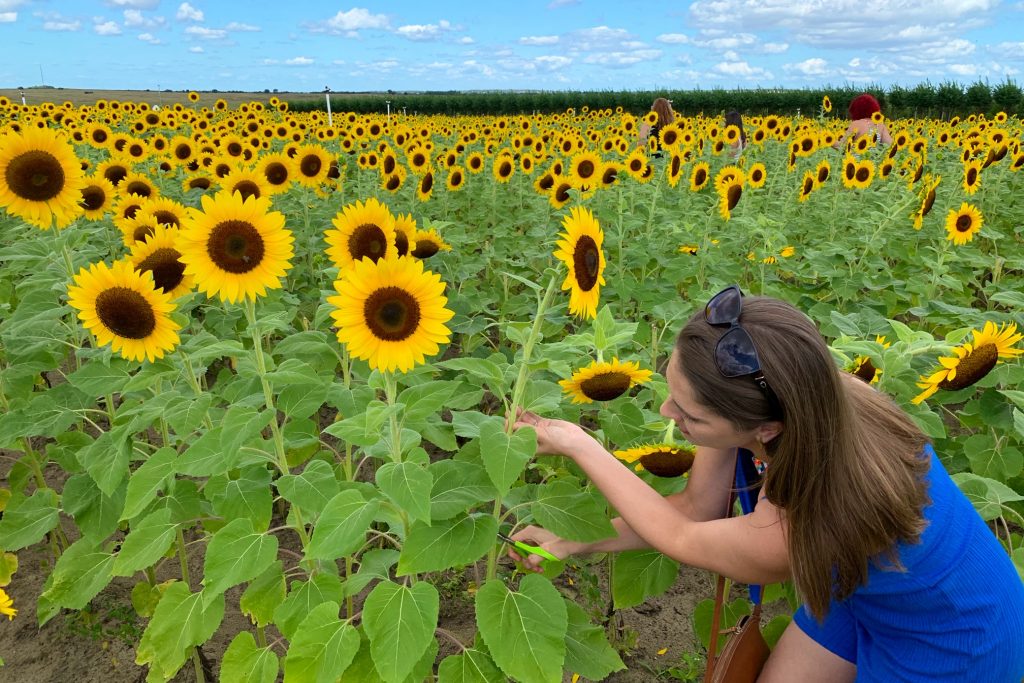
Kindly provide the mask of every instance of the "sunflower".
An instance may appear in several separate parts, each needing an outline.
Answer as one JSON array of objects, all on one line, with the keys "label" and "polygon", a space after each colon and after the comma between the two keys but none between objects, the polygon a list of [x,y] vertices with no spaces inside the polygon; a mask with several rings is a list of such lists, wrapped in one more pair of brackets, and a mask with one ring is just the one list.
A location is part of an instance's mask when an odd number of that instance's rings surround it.
[{"label": "sunflower", "polygon": [[[874,366],[869,356],[857,356],[851,365],[846,368],[846,371],[871,384],[878,383],[882,371]],[[875,337],[875,342],[881,345],[883,349],[888,349],[891,345],[883,334]]]},{"label": "sunflower", "polygon": [[637,180],[641,179],[648,164],[648,158],[640,148],[634,150],[628,155],[624,161],[625,169],[630,176]]},{"label": "sunflower", "polygon": [[615,184],[618,180],[619,173],[622,169],[621,165],[612,161],[610,161],[603,164],[601,171],[600,181],[601,187],[609,187]]},{"label": "sunflower", "polygon": [[93,176],[85,179],[85,184],[81,191],[81,197],[80,204],[84,212],[84,217],[91,221],[102,220],[111,209],[116,196],[114,187],[110,182],[99,176]]},{"label": "sunflower", "polygon": [[743,189],[743,180],[740,178],[735,178],[723,185],[719,192],[719,212],[723,219],[727,221],[730,220],[733,211],[741,198]]},{"label": "sunflower", "polygon": [[394,223],[395,233],[395,239],[394,243],[397,256],[404,256],[408,254],[410,245],[415,246],[415,237],[417,230],[417,223],[411,214],[403,214],[395,217]]},{"label": "sunflower", "polygon": [[139,197],[146,198],[156,197],[159,193],[152,181],[144,175],[134,172],[129,172],[117,185],[117,189],[121,196],[135,195]]},{"label": "sunflower", "polygon": [[417,230],[414,234],[412,242],[415,246],[411,252],[411,256],[420,259],[428,258],[436,254],[440,251],[451,251],[451,246],[446,243],[435,230],[432,228],[428,230]]},{"label": "sunflower", "polygon": [[929,175],[926,179],[922,193],[922,201],[921,205],[914,215],[914,230],[920,230],[922,226],[924,217],[931,211],[936,197],[936,190],[941,180],[941,176],[933,176]]},{"label": "sunflower", "polygon": [[959,209],[951,209],[947,215],[945,222],[945,226],[947,233],[947,240],[953,241],[955,245],[963,245],[973,240],[973,236],[981,229],[983,222],[983,216],[977,208],[967,203],[963,203]]},{"label": "sunflower", "polygon": [[569,307],[570,313],[582,318],[595,318],[600,292],[600,286],[605,284],[603,273],[606,264],[602,249],[603,239],[603,232],[590,210],[576,207],[572,209],[569,216],[564,217],[563,226],[565,232],[559,235],[562,239],[558,241],[554,256],[565,263],[569,271],[562,285],[562,290],[571,290]]},{"label": "sunflower", "polygon": [[766,168],[764,164],[759,161],[751,166],[747,174],[747,183],[752,188],[760,188],[764,186],[766,181]]},{"label": "sunflower", "polygon": [[81,212],[81,191],[85,183],[80,162],[67,138],[55,131],[27,127],[20,133],[10,133],[0,137],[0,207],[45,231],[55,225],[58,229],[68,226]]},{"label": "sunflower", "polygon": [[321,147],[314,145],[304,145],[298,149],[294,158],[297,181],[307,187],[317,187],[326,180],[332,160],[331,155]]},{"label": "sunflower", "polygon": [[826,94],[822,101],[822,108],[825,113],[831,112],[832,108],[832,104],[830,99]]},{"label": "sunflower", "polygon": [[617,357],[610,362],[593,361],[590,365],[575,371],[570,379],[561,380],[559,383],[565,393],[571,396],[573,404],[589,403],[596,401],[608,401],[617,398],[634,386],[649,381],[652,374],[650,370],[641,370],[637,362],[620,363]]},{"label": "sunflower", "polygon": [[465,170],[461,167],[456,165],[449,168],[449,172],[446,181],[446,187],[448,191],[452,192],[461,190],[465,185]]},{"label": "sunflower", "polygon": [[424,202],[430,200],[434,185],[434,180],[433,171],[428,171],[422,175],[417,185],[416,195],[418,200]]},{"label": "sunflower", "polygon": [[190,102],[197,102],[199,99],[199,94],[194,91],[190,91],[188,94],[188,98]]},{"label": "sunflower", "polygon": [[981,379],[991,371],[1000,360],[1014,358],[1024,353],[1024,349],[1012,348],[1022,337],[1015,323],[1005,323],[997,327],[992,321],[987,321],[981,331],[972,329],[973,342],[968,342],[953,348],[953,357],[939,357],[940,369],[927,376],[920,376],[917,386],[925,390],[912,400],[912,404],[919,404],[940,389],[954,391],[969,387]]},{"label": "sunflower", "polygon": [[514,173],[515,169],[513,158],[507,155],[500,155],[494,158],[492,166],[492,175],[499,183],[508,183]]},{"label": "sunflower", "polygon": [[82,269],[68,288],[69,304],[77,310],[84,327],[94,334],[99,345],[111,344],[112,350],[129,360],[156,360],[175,348],[180,341],[177,331],[181,327],[171,319],[170,314],[175,308],[170,295],[155,289],[151,273],[137,271],[128,261],[117,261],[111,268],[101,262]]},{"label": "sunflower", "polygon": [[745,182],[745,175],[740,167],[733,165],[726,165],[716,175],[714,183],[716,190],[720,193],[731,183],[736,181]]},{"label": "sunflower", "polygon": [[844,187],[851,189],[856,187],[856,176],[858,165],[856,158],[849,154],[847,154],[843,161],[843,181]]},{"label": "sunflower", "polygon": [[570,191],[574,189],[572,183],[567,179],[558,177],[548,192],[549,202],[553,208],[560,209],[571,199]]},{"label": "sunflower", "polygon": [[280,288],[281,279],[291,267],[290,259],[293,255],[293,234],[284,227],[285,221],[283,214],[270,210],[270,201],[267,197],[243,199],[239,193],[229,194],[222,192],[212,197],[204,195],[201,199],[202,210],[193,209],[181,230],[176,246],[181,253],[180,260],[186,265],[185,274],[195,278],[198,288],[209,296],[218,296],[221,300],[233,303],[241,299],[265,295],[267,289]]},{"label": "sunflower", "polygon": [[194,277],[185,274],[185,264],[180,261],[181,254],[176,247],[179,230],[162,225],[157,225],[153,233],[146,236],[143,241],[138,241],[131,245],[131,253],[127,258],[136,270],[150,272],[156,289],[170,295],[173,300],[191,290],[194,284]]},{"label": "sunflower", "polygon": [[668,184],[671,188],[675,188],[678,184],[682,174],[683,168],[683,157],[676,153],[672,153],[669,163],[666,167],[666,176]]},{"label": "sunflower", "polygon": [[365,258],[375,261],[386,257],[393,251],[396,241],[394,216],[386,205],[371,197],[364,203],[358,201],[343,208],[335,217],[332,222],[335,227],[325,232],[325,238],[328,245],[327,255],[339,269],[344,270],[354,262]]},{"label": "sunflower", "polygon": [[135,217],[115,220],[115,224],[122,233],[123,242],[129,249],[137,242],[142,242],[149,236],[155,233],[158,223],[153,217],[143,217],[140,210],[136,212]]},{"label": "sunflower", "polygon": [[710,176],[709,171],[709,165],[705,162],[698,162],[693,167],[690,177],[690,190],[694,192],[700,191],[708,184]]},{"label": "sunflower", "polygon": [[655,476],[669,478],[682,476],[688,472],[692,466],[695,456],[695,449],[688,446],[681,446],[674,444],[652,444],[614,451],[615,457],[629,464],[635,464],[636,471],[648,471]]},{"label": "sunflower", "polygon": [[827,159],[821,161],[817,166],[815,172],[815,182],[819,187],[827,181],[830,175],[831,169],[829,161]]},{"label": "sunflower", "polygon": [[367,361],[373,370],[406,372],[425,360],[425,356],[437,354],[440,344],[449,342],[451,331],[444,325],[454,314],[446,308],[445,285],[437,274],[424,270],[422,262],[407,258],[392,257],[372,261],[366,258],[355,262],[334,284],[337,295],[328,297],[327,301],[337,309],[330,313],[337,327],[337,340],[346,346],[352,356]]},{"label": "sunflower", "polygon": [[593,152],[585,151],[577,154],[573,157],[569,165],[568,173],[571,180],[576,187],[582,190],[595,187],[597,183],[601,167],[601,161],[599,156]]},{"label": "sunflower", "polygon": [[214,184],[213,179],[207,175],[201,174],[196,175],[185,178],[182,182],[182,190],[187,193],[192,190],[199,190],[203,192],[210,189]]},{"label": "sunflower", "polygon": [[800,192],[798,198],[798,202],[805,202],[816,187],[816,175],[814,171],[806,171],[801,183]]},{"label": "sunflower", "polygon": [[687,254],[692,256],[697,254],[699,250],[699,245],[683,245],[678,248],[678,252]]},{"label": "sunflower", "polygon": [[866,159],[857,163],[854,173],[854,178],[851,184],[853,188],[864,189],[869,187],[874,176],[875,166],[873,161]]},{"label": "sunflower", "polygon": [[484,156],[479,152],[473,152],[466,158],[466,165],[470,173],[476,174],[481,172],[484,168]]},{"label": "sunflower", "polygon": [[283,193],[289,189],[294,179],[295,172],[292,159],[281,153],[272,153],[260,157],[254,172],[261,177],[264,182],[264,187],[268,194]]},{"label": "sunflower", "polygon": [[7,616],[10,622],[16,616],[18,611],[14,606],[13,599],[0,587],[0,615]]},{"label": "sunflower", "polygon": [[964,169],[963,188],[968,195],[972,195],[977,191],[980,186],[981,180],[981,174],[982,164],[981,160],[974,159],[964,163]]}]

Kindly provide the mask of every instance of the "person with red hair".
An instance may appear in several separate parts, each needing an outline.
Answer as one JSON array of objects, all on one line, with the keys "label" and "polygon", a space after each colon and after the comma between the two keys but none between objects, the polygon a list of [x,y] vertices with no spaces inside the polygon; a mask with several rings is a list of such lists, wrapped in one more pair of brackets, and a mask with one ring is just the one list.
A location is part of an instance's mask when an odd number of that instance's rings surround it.
[{"label": "person with red hair", "polygon": [[874,135],[878,141],[884,144],[892,144],[892,137],[884,122],[874,120],[873,115],[881,111],[880,104],[875,97],[867,93],[863,93],[852,100],[848,107],[848,114],[851,122],[841,138],[832,146],[837,149],[844,149],[847,141],[851,136],[859,137],[866,135]]}]

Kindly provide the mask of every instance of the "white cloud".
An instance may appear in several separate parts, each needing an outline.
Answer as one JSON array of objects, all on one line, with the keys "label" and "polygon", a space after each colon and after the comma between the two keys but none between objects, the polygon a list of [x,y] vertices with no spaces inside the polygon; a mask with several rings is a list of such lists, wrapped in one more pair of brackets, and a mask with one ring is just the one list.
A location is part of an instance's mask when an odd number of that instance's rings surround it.
[{"label": "white cloud", "polygon": [[595,27],[573,31],[568,36],[574,49],[585,51],[602,50],[618,45],[625,41],[634,38],[626,29],[614,29],[603,25]]},{"label": "white cloud", "polygon": [[200,46],[192,46],[190,47],[189,47],[188,51],[192,53],[204,53],[204,48]]},{"label": "white cloud", "polygon": [[769,80],[773,78],[771,73],[760,67],[753,67],[745,61],[739,61],[737,62],[723,62],[716,64],[713,68],[714,71],[729,76],[736,76],[750,80],[760,79]]},{"label": "white cloud", "polygon": [[137,37],[140,41],[155,45],[162,44],[160,40],[151,34],[147,32],[138,35]]},{"label": "white cloud", "polygon": [[410,40],[417,41],[433,41],[442,38],[444,34],[452,29],[451,23],[446,20],[441,20],[436,24],[414,24],[401,26],[396,29],[396,33],[401,36]]},{"label": "white cloud", "polygon": [[749,46],[754,45],[757,41],[757,37],[749,33],[738,33],[720,37],[707,38],[702,40],[694,40],[693,44],[697,46],[716,50],[733,49],[743,46]]},{"label": "white cloud", "polygon": [[12,23],[17,21],[18,13],[16,12],[0,12],[0,23]]},{"label": "white cloud", "polygon": [[124,23],[126,27],[135,27],[156,28],[166,24],[166,19],[163,17],[145,17],[139,9],[127,9],[123,11],[124,19]]},{"label": "white cloud", "polygon": [[727,61],[732,62],[741,61],[738,53],[732,50],[728,50],[723,53],[722,58]]},{"label": "white cloud", "polygon": [[456,42],[462,45],[467,45],[474,44],[475,40],[471,37],[467,36],[461,36]]},{"label": "white cloud", "polygon": [[769,54],[778,54],[786,51],[790,48],[788,43],[764,43],[761,47],[762,51]]},{"label": "white cloud", "polygon": [[99,35],[103,35],[107,36],[112,35],[120,35],[122,32],[120,26],[114,21],[103,22],[94,24],[94,32]]},{"label": "white cloud", "polygon": [[297,57],[285,60],[284,64],[291,66],[304,66],[308,65],[313,64],[315,60],[302,56]]},{"label": "white cloud", "polygon": [[178,8],[176,15],[177,20],[182,21],[196,21],[200,22],[204,20],[204,13],[190,5],[188,2],[183,2]]},{"label": "white cloud", "polygon": [[144,9],[150,9],[154,8],[158,5],[160,0],[107,0],[106,4],[110,6],[119,7],[126,7]]},{"label": "white cloud", "polygon": [[951,64],[947,67],[949,71],[955,74],[963,76],[975,76],[978,72],[978,66],[971,64]]},{"label": "white cloud", "polygon": [[1024,42],[1003,42],[988,48],[995,52],[1008,59],[1015,60],[1019,60],[1024,59]]},{"label": "white cloud", "polygon": [[809,77],[814,76],[822,76],[828,74],[827,62],[821,58],[810,58],[801,62],[792,64],[786,64],[783,68],[788,71],[799,73]]},{"label": "white cloud", "polygon": [[358,31],[366,29],[387,29],[390,25],[388,18],[382,14],[371,14],[367,9],[355,7],[347,11],[339,11],[336,15],[325,21],[313,23],[307,26],[312,32],[324,32],[332,34],[341,34],[350,37],[358,37]]},{"label": "white cloud", "polygon": [[667,34],[660,34],[654,39],[658,42],[669,44],[686,44],[691,40],[686,34],[674,33],[669,33]]},{"label": "white cloud", "polygon": [[549,36],[527,36],[519,38],[518,44],[534,46],[541,46],[557,44],[560,38],[556,35],[551,35]]},{"label": "white cloud", "polygon": [[183,31],[187,34],[205,40],[217,40],[225,38],[227,35],[227,31],[223,29],[215,29],[199,26],[189,26]]},{"label": "white cloud", "polygon": [[231,22],[224,28],[228,31],[233,32],[258,32],[262,30],[260,27],[244,23],[236,22]]},{"label": "white cloud", "polygon": [[655,60],[661,56],[662,50],[651,49],[649,50],[636,50],[629,52],[618,51],[606,52],[598,52],[587,56],[583,61],[588,64],[596,64],[611,68],[623,68],[643,62]]},{"label": "white cloud", "polygon": [[80,30],[81,26],[81,22],[77,20],[57,19],[44,21],[42,28],[47,31],[62,32],[75,32]]},{"label": "white cloud", "polygon": [[563,69],[568,66],[574,61],[570,58],[562,55],[545,55],[533,58],[532,62],[536,65],[539,70],[544,71],[555,71]]},{"label": "white cloud", "polygon": [[579,4],[580,0],[551,0],[548,5],[548,9],[552,9]]},{"label": "white cloud", "polygon": [[25,0],[0,0],[0,12],[5,13],[15,10],[19,7],[25,3]]}]

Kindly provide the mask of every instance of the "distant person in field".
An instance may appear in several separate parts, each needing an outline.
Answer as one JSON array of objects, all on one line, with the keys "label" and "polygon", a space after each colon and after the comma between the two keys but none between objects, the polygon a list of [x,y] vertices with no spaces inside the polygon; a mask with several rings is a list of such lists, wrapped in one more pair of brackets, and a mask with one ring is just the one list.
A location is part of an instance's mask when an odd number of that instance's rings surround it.
[{"label": "distant person in field", "polygon": [[649,140],[653,137],[654,143],[654,156],[661,157],[660,130],[666,126],[674,122],[675,116],[671,106],[671,102],[664,98],[657,98],[653,103],[650,110],[657,113],[657,122],[652,125],[645,121],[640,125],[638,143],[641,147],[652,144]]},{"label": "distant person in field", "polygon": [[854,98],[849,104],[848,113],[851,122],[841,138],[833,144],[834,148],[842,150],[852,135],[854,139],[870,134],[876,136],[878,142],[888,145],[892,143],[892,137],[884,122],[874,120],[873,115],[881,112],[880,104],[876,98],[868,93],[864,93]]},{"label": "distant person in field", "polygon": [[733,153],[733,158],[737,160],[742,153],[746,146],[746,137],[743,125],[742,117],[738,111],[731,111],[725,115],[724,124],[727,131],[730,126],[735,126],[738,130],[738,137],[730,143]]}]

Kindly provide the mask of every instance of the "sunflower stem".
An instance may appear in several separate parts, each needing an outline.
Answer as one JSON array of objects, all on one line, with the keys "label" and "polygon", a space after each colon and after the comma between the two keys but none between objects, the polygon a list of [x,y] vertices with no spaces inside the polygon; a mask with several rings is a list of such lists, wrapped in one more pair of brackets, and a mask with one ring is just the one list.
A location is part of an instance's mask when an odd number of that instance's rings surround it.
[{"label": "sunflower stem", "polygon": [[520,406],[529,374],[529,363],[532,352],[539,335],[544,316],[553,296],[557,283],[557,276],[553,274],[543,295],[539,300],[538,307],[530,333],[523,347],[521,363],[513,391],[512,402],[506,419],[507,423],[506,430],[508,434],[512,434],[518,410]]},{"label": "sunflower stem", "polygon": [[[402,459],[401,440],[401,430],[396,413],[392,411],[389,416],[390,433],[391,441],[391,453],[392,461],[396,463],[400,463]],[[387,371],[383,371],[385,394],[389,408],[393,408],[397,403],[397,380],[393,372]]]},{"label": "sunflower stem", "polygon": [[[185,371],[186,377],[196,397],[202,396],[203,390],[196,376],[194,368],[188,355],[180,344],[177,349],[182,360]],[[207,413],[204,417],[204,426],[209,430],[213,429],[212,421]]]}]

